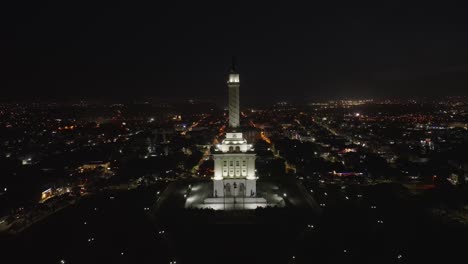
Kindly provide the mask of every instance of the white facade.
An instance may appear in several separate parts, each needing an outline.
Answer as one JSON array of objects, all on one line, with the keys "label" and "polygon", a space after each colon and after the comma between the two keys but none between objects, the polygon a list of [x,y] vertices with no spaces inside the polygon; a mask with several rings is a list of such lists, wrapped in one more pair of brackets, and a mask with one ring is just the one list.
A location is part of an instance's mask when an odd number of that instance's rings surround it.
[{"label": "white facade", "polygon": [[256,157],[251,144],[247,144],[246,140],[242,138],[242,133],[235,132],[237,133],[227,133],[227,138],[220,144],[216,146],[216,152],[213,156],[214,160],[214,197],[221,197],[225,196],[230,197],[255,197],[256,193],[256,183],[255,160]]},{"label": "white facade", "polygon": [[226,132],[226,137],[222,142],[222,144],[220,144],[216,145],[217,150],[218,150],[224,153],[231,153],[233,152],[240,153],[238,152],[245,153],[249,151],[253,151],[252,146],[252,144],[247,144],[247,142],[243,137],[242,133],[238,132],[228,132],[227,134]]}]

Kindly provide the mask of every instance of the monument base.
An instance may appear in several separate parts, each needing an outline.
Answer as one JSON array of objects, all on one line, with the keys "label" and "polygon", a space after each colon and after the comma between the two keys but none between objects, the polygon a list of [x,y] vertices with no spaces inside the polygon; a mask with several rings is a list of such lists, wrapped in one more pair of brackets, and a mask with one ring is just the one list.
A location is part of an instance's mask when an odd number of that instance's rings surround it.
[{"label": "monument base", "polygon": [[190,192],[186,194],[188,186],[181,187],[180,191],[173,190],[172,193],[176,193],[176,195],[183,195],[186,193],[184,208],[209,208],[217,210],[253,210],[259,207],[263,208],[266,207],[281,207],[285,206],[284,198],[275,193],[278,187],[273,184],[263,182],[257,185],[259,193],[255,196],[245,197],[241,195],[221,197],[220,196],[216,197],[213,192],[213,182],[196,182],[198,183],[191,183]]},{"label": "monument base", "polygon": [[250,210],[255,209],[259,207],[264,207],[268,206],[267,200],[263,198],[259,197],[218,197],[214,198],[205,198],[203,204],[196,205],[196,207],[201,208],[209,208],[217,210]]}]

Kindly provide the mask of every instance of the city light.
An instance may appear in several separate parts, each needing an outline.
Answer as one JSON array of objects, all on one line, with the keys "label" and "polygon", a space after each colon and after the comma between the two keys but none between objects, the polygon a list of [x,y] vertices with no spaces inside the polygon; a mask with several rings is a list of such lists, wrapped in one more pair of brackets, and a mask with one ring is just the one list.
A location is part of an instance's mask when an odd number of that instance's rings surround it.
[{"label": "city light", "polygon": [[[0,104],[0,136],[2,176],[0,180],[0,231],[3,259],[15,258],[15,263],[56,262],[61,264],[95,260],[124,262],[134,260],[145,263],[162,261],[171,264],[182,262],[249,262],[330,263],[352,258],[352,262],[401,263],[409,259],[450,261],[465,256],[457,239],[468,224],[468,208],[464,195],[467,189],[468,96],[437,96],[463,86],[463,79],[451,80],[453,68],[434,75],[420,65],[405,65],[418,60],[399,45],[377,47],[356,66],[352,59],[344,67],[367,74],[343,74],[342,64],[326,64],[326,78],[318,74],[302,77],[307,62],[323,64],[324,57],[315,62],[303,56],[290,56],[298,79],[286,77],[292,70],[284,68],[285,54],[278,54],[276,63],[271,58],[264,60],[266,68],[250,73],[256,64],[247,65],[253,56],[242,56],[245,85],[240,83],[240,74],[234,65],[218,69],[223,75],[209,77],[211,59],[200,60],[196,52],[165,65],[175,53],[165,50],[182,46],[192,49],[191,38],[180,39],[189,29],[157,30],[157,41],[152,41],[134,56],[126,56],[115,66],[112,52],[96,60],[96,54],[80,42],[47,40],[64,36],[49,33],[37,43],[37,36],[29,35],[24,29],[54,28],[53,23],[62,23],[63,28],[74,28],[65,40],[87,37],[78,27],[88,24],[77,21],[72,27],[54,15],[62,13],[52,7],[55,13],[44,10],[47,23],[36,17],[32,28],[18,25],[6,36],[14,53],[22,54],[21,59],[7,58],[6,65],[13,65],[6,76],[5,97]],[[153,77],[135,81],[127,69],[116,69],[145,53],[144,49],[152,45],[162,58],[147,57],[157,64],[150,75],[142,63],[134,70]],[[123,9],[111,18],[104,12],[95,12],[112,27],[123,25],[111,19],[120,17],[130,24],[148,20],[143,17],[154,13],[155,8],[146,8],[147,12],[135,12],[142,17],[137,19]],[[382,65],[363,65],[389,59],[377,53],[390,48],[392,74],[407,81],[392,81]],[[87,54],[80,63],[53,70],[71,57],[66,54],[77,47],[84,50],[75,54]],[[225,19],[235,13],[244,21],[250,19],[237,10],[209,20],[227,28],[237,25]],[[318,39],[333,35],[334,28],[318,19]],[[35,93],[24,92],[17,100],[9,100],[9,93],[29,87],[38,87]],[[159,19],[161,23],[180,20],[186,12],[179,5],[170,19]],[[389,19],[384,15],[383,29],[391,29],[393,24],[405,25],[405,19]],[[354,10],[348,21],[382,13]],[[287,23],[296,21],[280,10],[272,13]],[[347,44],[346,53],[364,45],[355,39]],[[422,43],[432,43],[416,36],[413,45],[427,51]],[[26,67],[39,56],[46,67]],[[362,35],[364,27],[353,28],[350,38]],[[83,96],[57,99],[66,91]],[[462,59],[465,51],[461,49],[448,54]],[[160,46],[175,37],[182,44]],[[282,45],[287,48],[296,47],[299,54],[306,45]],[[60,45],[71,44],[69,48],[44,45],[43,41]],[[241,25],[242,29],[234,35],[242,42],[242,30],[252,30]],[[375,95],[374,99],[354,99],[362,94]],[[102,27],[87,27],[94,37]],[[68,20],[78,17],[97,20],[85,12]],[[391,30],[393,39],[404,39],[396,30]],[[413,98],[402,95],[405,90],[421,96]],[[97,37],[96,47],[110,46]],[[42,46],[52,47],[50,51],[37,55]],[[382,88],[395,96],[383,99]],[[296,17],[309,15],[310,8],[305,8]],[[195,9],[190,14],[206,16],[205,12]],[[333,60],[351,57],[341,52]],[[99,68],[102,74],[85,75]],[[50,54],[64,58],[50,61]],[[193,72],[193,60],[201,66]],[[182,75],[171,71],[186,68]],[[414,57],[396,63],[408,54]],[[418,17],[432,12],[416,12]],[[17,21],[29,21],[26,16]],[[295,40],[289,37],[277,41]],[[430,64],[435,69],[443,66]]]}]

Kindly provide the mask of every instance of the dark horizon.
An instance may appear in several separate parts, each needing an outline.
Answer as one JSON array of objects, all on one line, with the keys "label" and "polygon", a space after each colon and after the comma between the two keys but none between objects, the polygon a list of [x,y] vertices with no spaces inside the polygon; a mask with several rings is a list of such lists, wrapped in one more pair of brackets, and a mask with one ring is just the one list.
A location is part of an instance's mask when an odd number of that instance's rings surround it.
[{"label": "dark horizon", "polygon": [[[58,103],[73,104],[81,102],[92,104],[100,104],[104,103],[111,104],[137,104],[149,102],[150,103],[187,103],[191,100],[200,103],[212,103],[221,108],[226,108],[228,103],[225,95],[207,97],[185,96],[174,96],[168,97],[147,95],[143,95],[131,97],[123,95],[119,96],[76,96],[72,95],[62,96],[39,96],[35,97],[3,96],[0,100],[0,104],[16,103],[20,104],[35,103],[41,104],[52,103]],[[464,95],[454,95],[441,97],[436,95],[430,96],[391,96],[369,97],[354,97],[324,96],[307,98],[303,97],[291,97],[273,96],[267,99],[258,96],[242,97],[241,102],[241,108],[247,107],[250,108],[271,106],[273,104],[285,102],[285,103],[298,106],[303,105],[307,105],[311,103],[317,103],[334,101],[361,100],[372,100],[375,102],[382,102],[388,100],[394,101],[396,103],[402,103],[406,101],[426,102],[433,101],[464,100],[468,100],[468,96]]]},{"label": "dark horizon", "polygon": [[233,54],[237,59],[237,68],[241,75],[241,91],[243,98],[257,98],[267,101],[324,98],[336,99],[351,98],[419,97],[449,95],[467,95],[468,45],[466,9],[448,5],[414,5],[394,3],[380,6],[349,6],[339,3],[304,6],[289,4],[278,5],[242,4],[231,5],[223,3],[215,6],[197,3],[185,4],[136,4],[129,1],[107,4],[75,4],[50,1],[46,3],[12,4],[4,17],[6,28],[2,43],[4,76],[2,80],[3,98],[19,99],[76,98],[140,98],[145,96],[191,98],[221,98],[226,94],[225,83]]}]

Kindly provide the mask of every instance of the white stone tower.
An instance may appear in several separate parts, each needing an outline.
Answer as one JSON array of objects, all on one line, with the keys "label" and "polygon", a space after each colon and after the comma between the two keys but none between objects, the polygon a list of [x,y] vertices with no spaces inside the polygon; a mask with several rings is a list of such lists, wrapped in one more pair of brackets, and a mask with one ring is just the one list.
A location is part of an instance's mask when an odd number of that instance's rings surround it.
[{"label": "white stone tower", "polygon": [[[226,137],[221,144],[216,145],[215,153],[213,154],[214,160],[213,197],[218,197],[231,198],[235,204],[237,198],[243,198],[239,201],[246,202],[246,198],[256,198],[256,187],[255,154],[252,145],[247,143],[243,136],[240,128],[239,111],[239,93],[240,81],[239,74],[235,71],[234,62],[228,78],[229,100],[229,127],[226,133]],[[250,200],[257,200],[255,199],[247,199]]]},{"label": "white stone tower", "polygon": [[235,67],[234,62],[227,82],[228,86],[229,102],[228,101],[229,107],[229,128],[233,129],[234,130],[238,128],[239,128],[240,124],[239,114],[240,110],[239,105],[239,93],[240,81],[239,74],[235,72]]}]

